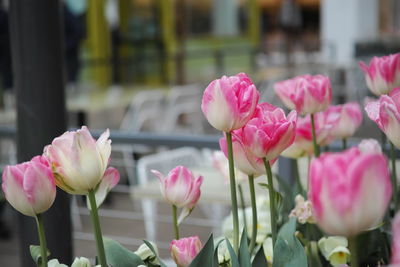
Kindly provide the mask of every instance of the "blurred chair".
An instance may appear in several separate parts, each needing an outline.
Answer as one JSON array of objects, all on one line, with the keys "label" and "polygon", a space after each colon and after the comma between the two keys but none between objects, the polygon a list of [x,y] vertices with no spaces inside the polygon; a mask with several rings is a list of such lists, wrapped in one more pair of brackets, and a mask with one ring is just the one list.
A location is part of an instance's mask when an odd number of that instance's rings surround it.
[{"label": "blurred chair", "polygon": [[167,132],[192,133],[200,134],[205,132],[204,131],[203,123],[204,119],[200,109],[202,92],[200,85],[196,84],[190,84],[192,85],[176,86],[171,89],[167,98],[166,109],[166,114],[164,122],[163,131]]},{"label": "blurred chair", "polygon": [[[184,147],[168,151],[165,151],[155,154],[143,157],[138,160],[137,169],[139,185],[143,185],[157,179],[151,172],[152,169],[160,171],[163,175],[167,175],[169,171],[178,165],[180,165],[190,168],[202,166],[202,155],[196,148]],[[147,240],[156,241],[157,230],[157,204],[155,199],[142,199],[141,202],[144,218],[146,234]]]},{"label": "blurred chair", "polygon": [[[137,93],[133,99],[122,121],[120,128],[121,131],[132,133],[144,131],[155,132],[161,130],[159,125],[164,119],[164,113],[165,92],[162,90],[155,89],[153,90],[144,90]],[[133,185],[137,183],[135,180],[135,164],[134,153],[148,153],[151,151],[148,147],[143,145],[115,144],[113,147],[113,152],[122,154],[121,162],[114,160],[114,164],[118,166],[123,166],[128,177],[128,181]]]}]

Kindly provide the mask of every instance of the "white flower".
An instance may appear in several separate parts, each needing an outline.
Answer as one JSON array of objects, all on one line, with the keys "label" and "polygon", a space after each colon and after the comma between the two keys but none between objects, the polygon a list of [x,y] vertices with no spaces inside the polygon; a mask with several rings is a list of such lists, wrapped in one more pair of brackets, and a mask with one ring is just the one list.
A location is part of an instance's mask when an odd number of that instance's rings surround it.
[{"label": "white flower", "polygon": [[350,256],[350,252],[348,248],[347,249],[348,244],[348,240],[344,237],[336,236],[330,236],[332,237],[325,238],[325,237],[321,238],[318,242],[318,246],[323,256],[329,261],[332,266],[338,266],[342,264],[346,264],[349,260]]},{"label": "white flower", "polygon": [[72,267],[91,267],[91,265],[89,259],[88,259],[84,257],[76,257],[74,261],[71,266]]},{"label": "white flower", "polygon": [[309,200],[305,201],[304,197],[300,195],[297,195],[295,199],[296,206],[295,207],[291,212],[289,216],[290,217],[295,217],[297,218],[299,223],[303,224],[308,223],[315,223],[315,220],[313,215],[313,211],[312,204]]},{"label": "white flower", "polygon": [[46,266],[51,267],[68,267],[67,265],[59,263],[60,262],[56,259],[51,259],[53,260],[48,261],[48,265]]},{"label": "white flower", "polygon": [[[159,263],[157,258],[151,250],[146,244],[142,244],[134,253],[138,256],[144,261],[147,261],[151,263],[157,264]],[[155,243],[151,242],[150,242],[154,249],[157,254],[158,254],[158,249]]]},{"label": "white flower", "polygon": [[272,239],[273,238],[269,237],[264,241],[263,245],[264,255],[265,255],[268,262],[268,263],[272,264],[273,260],[273,248]]}]

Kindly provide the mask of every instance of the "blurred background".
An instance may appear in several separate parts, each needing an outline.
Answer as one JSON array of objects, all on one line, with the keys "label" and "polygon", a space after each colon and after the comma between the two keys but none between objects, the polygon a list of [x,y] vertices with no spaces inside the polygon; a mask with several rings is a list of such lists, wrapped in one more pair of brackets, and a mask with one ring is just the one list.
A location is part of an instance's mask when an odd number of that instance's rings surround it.
[{"label": "blurred background", "polygon": [[[91,129],[112,129],[113,152],[111,165],[118,167],[121,173],[121,181],[102,208],[100,213],[105,235],[112,237],[134,251],[144,238],[157,242],[162,256],[168,256],[168,245],[172,237],[170,208],[162,202],[153,176],[148,171],[156,168],[165,174],[178,163],[193,168],[200,173],[212,169],[212,150],[218,148],[218,133],[208,125],[200,110],[202,92],[210,81],[221,76],[245,72],[252,78],[261,94],[261,100],[282,106],[273,91],[273,83],[301,74],[327,74],[332,80],[334,104],[352,100],[362,103],[369,94],[365,84],[364,76],[358,66],[360,60],[369,62],[371,57],[400,52],[400,1],[393,0],[128,0],[60,0],[60,10],[63,62],[65,103],[68,129],[86,125]],[[10,24],[10,0],[1,0],[0,7],[0,165],[17,164],[17,148],[14,137],[17,118],[15,81],[13,74],[14,49]],[[198,234],[204,242],[212,230],[217,235],[222,233],[221,221],[228,213],[229,195],[221,195],[221,189],[228,191],[221,175],[209,171],[210,184],[202,204],[182,226],[183,235]],[[20,250],[16,215],[2,199],[0,206],[0,266],[18,266],[20,262]],[[88,211],[82,198],[75,197],[71,200],[72,242],[73,254],[93,257],[95,250]],[[366,119],[356,136],[379,137],[379,131]],[[46,16],[47,9],[36,11]],[[36,37],[47,39],[45,34]]]}]

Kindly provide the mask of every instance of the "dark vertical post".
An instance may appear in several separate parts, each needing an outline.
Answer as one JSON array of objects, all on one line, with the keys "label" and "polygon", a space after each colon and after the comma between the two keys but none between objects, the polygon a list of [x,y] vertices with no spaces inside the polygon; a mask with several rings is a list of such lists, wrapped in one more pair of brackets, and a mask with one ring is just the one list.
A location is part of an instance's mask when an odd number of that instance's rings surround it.
[{"label": "dark vertical post", "polygon": [[295,160],[293,159],[288,158],[284,157],[279,157],[278,173],[281,178],[285,180],[288,184],[292,185],[295,181],[294,176],[295,178]]},{"label": "dark vertical post", "polygon": [[[17,102],[17,126],[18,132],[17,136],[18,158],[19,162],[30,160],[33,156],[41,154],[44,146],[50,143],[53,138],[63,133],[66,128],[66,117],[64,97],[63,46],[62,42],[63,30],[61,5],[59,0],[11,0],[10,5],[10,27],[13,67]],[[66,264],[71,264],[72,255],[71,226],[69,203],[69,197],[59,190],[54,205],[45,215],[44,224],[45,224],[48,247],[51,252],[51,257],[56,258]],[[29,249],[29,244],[38,244],[38,240],[34,220],[22,215],[17,218],[20,238],[20,253],[22,266],[36,266],[30,256]]]}]

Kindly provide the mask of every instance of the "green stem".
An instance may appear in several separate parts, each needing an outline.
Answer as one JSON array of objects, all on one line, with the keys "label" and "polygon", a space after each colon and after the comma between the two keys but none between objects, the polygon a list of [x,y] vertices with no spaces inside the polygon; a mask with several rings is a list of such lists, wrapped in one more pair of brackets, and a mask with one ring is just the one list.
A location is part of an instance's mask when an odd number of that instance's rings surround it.
[{"label": "green stem", "polygon": [[43,219],[42,214],[37,214],[36,217],[37,227],[39,238],[40,245],[41,251],[41,265],[42,267],[46,267],[47,265],[47,249],[46,238],[44,228]]},{"label": "green stem", "polygon": [[177,215],[177,207],[174,205],[172,205],[173,222],[174,232],[175,239],[178,240],[180,238],[179,235],[179,231]]},{"label": "green stem", "polygon": [[306,196],[301,181],[300,176],[298,163],[298,159],[294,159],[294,164],[295,178],[297,186],[298,191],[301,195]]},{"label": "green stem", "polygon": [[268,182],[269,195],[270,203],[271,223],[272,234],[273,246],[275,245],[277,234],[277,213],[275,201],[276,200],[275,195],[275,193],[273,185],[273,180],[271,168],[270,163],[265,159],[267,158],[263,158],[264,163],[267,174]]},{"label": "green stem", "polygon": [[256,243],[257,231],[257,223],[258,225],[257,218],[257,213],[256,198],[255,194],[254,177],[253,175],[249,175],[248,177],[249,181],[250,195],[251,199],[252,213],[252,233],[249,250],[251,254],[254,249]]},{"label": "green stem", "polygon": [[107,265],[104,247],[100,224],[98,214],[97,204],[96,203],[94,190],[92,189],[93,190],[89,190],[88,196],[90,204],[91,209],[90,210],[95,237],[99,263],[100,263],[101,267],[107,267]]},{"label": "green stem", "polygon": [[247,219],[245,211],[246,207],[245,206],[244,196],[242,186],[241,184],[238,184],[239,195],[241,203],[241,207],[243,216],[244,230],[245,228],[247,232]]},{"label": "green stem", "polygon": [[357,237],[355,236],[351,237],[349,237],[349,247],[351,255],[351,267],[358,267],[359,265],[358,257],[357,244]]},{"label": "green stem", "polygon": [[390,153],[392,169],[391,178],[392,178],[393,194],[393,199],[395,210],[397,210],[398,204],[398,192],[397,181],[396,162],[396,153],[394,144],[391,141],[390,143]]},{"label": "green stem", "polygon": [[347,140],[348,139],[344,138],[342,140],[342,148],[343,150],[347,149]]},{"label": "green stem", "polygon": [[316,136],[315,125],[314,114],[311,114],[310,117],[311,117],[312,133],[313,142],[314,150],[315,157],[319,157],[320,153],[320,151],[319,147],[317,143]]},{"label": "green stem", "polygon": [[231,133],[226,133],[226,137],[228,150],[229,174],[230,174],[230,183],[231,199],[232,207],[233,229],[233,246],[236,253],[238,252],[239,236],[238,210],[237,199],[236,189],[236,185],[234,169],[233,153],[232,142],[232,138]]}]

